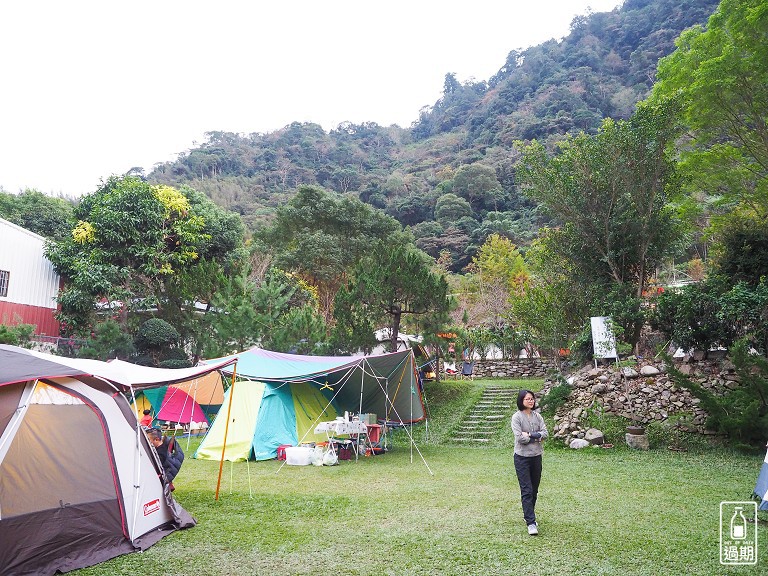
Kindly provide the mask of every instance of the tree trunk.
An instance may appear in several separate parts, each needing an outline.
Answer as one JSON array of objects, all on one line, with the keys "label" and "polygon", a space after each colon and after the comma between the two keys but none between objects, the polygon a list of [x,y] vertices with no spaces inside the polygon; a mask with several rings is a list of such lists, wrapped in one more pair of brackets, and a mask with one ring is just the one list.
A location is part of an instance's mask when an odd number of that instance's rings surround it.
[{"label": "tree trunk", "polygon": [[399,306],[396,305],[390,309],[391,320],[390,352],[396,352],[398,347],[398,338],[402,312]]}]

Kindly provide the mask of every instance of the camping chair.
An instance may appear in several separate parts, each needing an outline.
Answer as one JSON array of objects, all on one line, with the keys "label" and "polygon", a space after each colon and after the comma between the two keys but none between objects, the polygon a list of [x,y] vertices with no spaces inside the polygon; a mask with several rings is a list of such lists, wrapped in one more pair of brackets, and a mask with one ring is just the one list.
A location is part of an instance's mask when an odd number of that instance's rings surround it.
[{"label": "camping chair", "polygon": [[458,371],[456,369],[455,363],[449,363],[445,362],[444,365],[445,378],[448,379],[452,378],[453,379],[457,379],[458,375]]},{"label": "camping chair", "polygon": [[474,376],[473,375],[474,361],[464,361],[462,364],[461,375],[460,373],[462,379],[468,379],[472,380]]}]

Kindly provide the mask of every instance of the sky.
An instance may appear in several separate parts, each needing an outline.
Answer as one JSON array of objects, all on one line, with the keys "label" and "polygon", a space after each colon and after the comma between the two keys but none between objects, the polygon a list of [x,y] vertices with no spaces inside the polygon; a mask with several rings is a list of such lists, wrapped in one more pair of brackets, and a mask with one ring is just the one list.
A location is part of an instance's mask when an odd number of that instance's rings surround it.
[{"label": "sky", "polygon": [[574,15],[613,10],[620,0],[474,0],[466,3],[453,0],[217,0],[97,0],[5,0],[0,9],[0,189],[15,193],[30,187],[49,194],[75,197],[95,191],[106,178],[141,166],[148,174],[155,164],[175,160],[179,154],[205,142],[207,131],[246,133],[275,131],[295,121],[318,123],[327,131],[343,122],[412,125],[422,108],[439,100],[446,73],[454,73],[459,81],[487,80],[504,65],[508,52],[566,36]]}]

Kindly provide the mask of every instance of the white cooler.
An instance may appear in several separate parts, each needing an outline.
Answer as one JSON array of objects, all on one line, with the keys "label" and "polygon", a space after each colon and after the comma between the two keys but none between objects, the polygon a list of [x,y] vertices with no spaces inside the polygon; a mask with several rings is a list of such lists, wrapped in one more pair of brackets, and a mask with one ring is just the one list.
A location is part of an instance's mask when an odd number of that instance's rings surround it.
[{"label": "white cooler", "polygon": [[286,457],[286,465],[294,465],[305,466],[311,464],[311,456],[313,448],[301,446],[299,447],[288,447],[285,449]]}]

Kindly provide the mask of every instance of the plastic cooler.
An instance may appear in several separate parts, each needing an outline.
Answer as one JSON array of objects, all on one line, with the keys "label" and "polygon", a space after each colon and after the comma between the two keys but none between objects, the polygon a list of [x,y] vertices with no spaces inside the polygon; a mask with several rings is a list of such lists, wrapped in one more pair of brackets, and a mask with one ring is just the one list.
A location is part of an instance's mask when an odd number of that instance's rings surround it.
[{"label": "plastic cooler", "polygon": [[290,446],[285,448],[286,462],[287,465],[292,465],[305,466],[311,464],[311,456],[312,448],[303,446],[297,447]]}]

